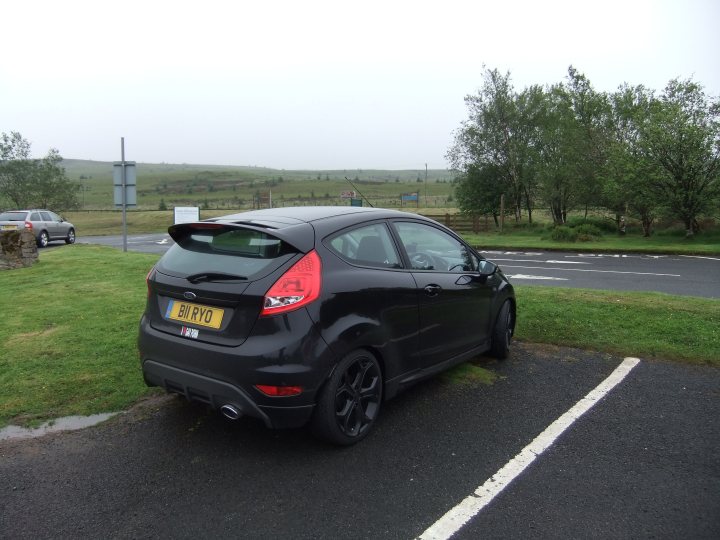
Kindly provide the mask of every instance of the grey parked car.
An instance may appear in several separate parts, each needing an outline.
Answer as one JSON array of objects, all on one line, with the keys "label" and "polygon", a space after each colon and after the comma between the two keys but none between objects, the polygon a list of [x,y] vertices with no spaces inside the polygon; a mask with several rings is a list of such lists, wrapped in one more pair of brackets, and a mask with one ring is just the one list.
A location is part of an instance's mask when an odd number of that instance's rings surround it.
[{"label": "grey parked car", "polygon": [[75,229],[72,223],[66,221],[61,217],[55,213],[44,209],[33,209],[29,210],[13,210],[0,213],[0,230],[13,230],[24,229],[31,230],[34,234],[39,247],[46,247],[49,242],[55,240],[63,240],[68,244],[73,244],[75,241]]}]

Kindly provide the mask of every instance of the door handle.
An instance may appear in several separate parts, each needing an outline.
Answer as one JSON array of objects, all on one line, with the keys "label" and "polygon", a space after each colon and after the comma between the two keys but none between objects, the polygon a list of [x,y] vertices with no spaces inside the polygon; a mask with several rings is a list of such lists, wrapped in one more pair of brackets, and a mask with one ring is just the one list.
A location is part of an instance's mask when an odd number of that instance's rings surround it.
[{"label": "door handle", "polygon": [[439,285],[431,284],[424,287],[424,289],[425,293],[429,296],[436,296],[442,289]]}]

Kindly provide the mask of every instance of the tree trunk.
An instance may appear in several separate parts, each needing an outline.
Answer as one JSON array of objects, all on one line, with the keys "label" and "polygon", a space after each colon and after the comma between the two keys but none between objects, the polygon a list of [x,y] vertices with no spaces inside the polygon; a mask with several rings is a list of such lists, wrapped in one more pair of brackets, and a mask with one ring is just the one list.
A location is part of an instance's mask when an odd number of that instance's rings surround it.
[{"label": "tree trunk", "polygon": [[653,220],[654,219],[646,215],[642,215],[643,236],[647,238],[651,236],[651,228]]}]

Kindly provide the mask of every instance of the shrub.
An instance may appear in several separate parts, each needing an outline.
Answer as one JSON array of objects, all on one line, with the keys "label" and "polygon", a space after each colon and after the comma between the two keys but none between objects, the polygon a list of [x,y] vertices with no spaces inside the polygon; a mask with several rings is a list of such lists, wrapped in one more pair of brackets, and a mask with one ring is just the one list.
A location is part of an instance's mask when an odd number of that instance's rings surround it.
[{"label": "shrub", "polygon": [[595,239],[602,237],[602,232],[597,226],[592,224],[587,223],[575,227],[575,230],[578,236],[586,236],[595,237]]},{"label": "shrub", "polygon": [[564,242],[575,242],[578,236],[576,231],[566,226],[558,226],[553,229],[551,235],[551,239],[555,241]]},{"label": "shrub", "polygon": [[614,233],[617,232],[617,225],[615,220],[596,217],[585,218],[579,217],[568,218],[567,225],[573,228],[577,228],[586,225],[591,225],[604,232]]}]

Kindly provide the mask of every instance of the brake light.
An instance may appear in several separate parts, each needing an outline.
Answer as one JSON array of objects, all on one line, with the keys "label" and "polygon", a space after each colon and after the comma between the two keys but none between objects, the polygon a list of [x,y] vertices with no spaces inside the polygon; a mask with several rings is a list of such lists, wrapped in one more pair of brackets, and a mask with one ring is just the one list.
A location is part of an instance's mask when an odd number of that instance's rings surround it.
[{"label": "brake light", "polygon": [[321,286],[321,260],[314,250],[308,253],[281,276],[265,294],[261,316],[273,315],[297,309],[310,303],[319,297]]},{"label": "brake light", "polygon": [[25,221],[24,224],[25,228],[28,229],[32,230],[33,228],[32,222],[28,221]]},{"label": "brake light", "polygon": [[255,385],[256,388],[264,394],[271,397],[284,397],[293,396],[301,394],[303,390],[301,386],[284,386],[262,385]]}]

